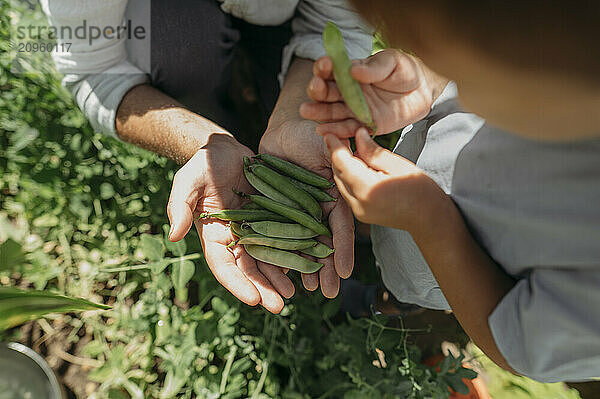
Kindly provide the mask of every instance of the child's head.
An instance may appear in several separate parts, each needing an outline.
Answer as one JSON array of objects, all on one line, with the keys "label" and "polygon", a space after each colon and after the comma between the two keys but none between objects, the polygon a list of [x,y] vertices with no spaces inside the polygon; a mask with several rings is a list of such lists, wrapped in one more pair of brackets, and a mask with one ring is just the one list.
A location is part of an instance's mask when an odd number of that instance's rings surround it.
[{"label": "child's head", "polygon": [[352,0],[358,11],[378,29],[382,30],[387,40],[396,47],[415,52],[429,66],[437,72],[457,81],[463,102],[467,108],[487,118],[490,122],[520,133],[535,137],[564,138],[587,136],[600,133],[600,104],[600,60],[598,19],[600,15],[600,1],[582,1],[574,2],[539,0],[513,2],[486,0]]}]

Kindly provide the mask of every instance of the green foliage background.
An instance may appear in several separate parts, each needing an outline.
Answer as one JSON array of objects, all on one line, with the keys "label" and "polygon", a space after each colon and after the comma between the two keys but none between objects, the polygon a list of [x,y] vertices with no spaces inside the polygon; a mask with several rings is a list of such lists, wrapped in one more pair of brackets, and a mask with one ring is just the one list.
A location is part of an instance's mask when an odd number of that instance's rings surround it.
[{"label": "green foliage background", "polygon": [[[388,326],[384,318],[353,320],[337,315],[339,301],[327,301],[319,294],[297,293],[279,316],[241,304],[218,284],[206,266],[198,239],[192,232],[184,243],[173,244],[165,240],[165,206],[176,165],[159,156],[94,133],[63,87],[46,53],[15,60],[11,29],[16,23],[46,23],[39,9],[31,10],[22,2],[1,2],[0,11],[0,285],[42,289],[112,305],[111,310],[50,318],[69,330],[68,342],[88,341],[77,355],[95,365],[87,377],[99,385],[89,398],[197,398],[402,398],[447,397],[449,384],[460,388],[460,378],[472,374],[466,370],[453,371],[457,362],[449,357],[445,369],[438,373],[421,364],[419,350],[407,344],[406,331]],[[1,333],[0,340],[18,339],[18,328]]]}]

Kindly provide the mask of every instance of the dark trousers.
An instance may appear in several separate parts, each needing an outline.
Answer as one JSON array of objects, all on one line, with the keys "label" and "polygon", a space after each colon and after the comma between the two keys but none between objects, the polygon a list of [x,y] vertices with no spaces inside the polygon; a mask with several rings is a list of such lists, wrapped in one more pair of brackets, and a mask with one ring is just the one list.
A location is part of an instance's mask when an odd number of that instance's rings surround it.
[{"label": "dark trousers", "polygon": [[260,138],[279,93],[278,74],[280,70],[282,49],[289,42],[291,31],[289,22],[278,27],[264,27],[252,25],[224,13],[216,0],[153,0],[152,4],[151,57],[151,84],[155,87],[179,101],[191,110],[214,121],[230,131],[241,142],[256,150]]}]

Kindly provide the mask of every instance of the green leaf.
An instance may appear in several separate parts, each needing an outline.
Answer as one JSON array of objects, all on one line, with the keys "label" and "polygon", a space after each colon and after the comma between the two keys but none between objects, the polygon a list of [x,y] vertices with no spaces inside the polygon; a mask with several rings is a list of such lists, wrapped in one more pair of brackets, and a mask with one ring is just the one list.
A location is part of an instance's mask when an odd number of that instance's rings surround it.
[{"label": "green leaf", "polygon": [[163,272],[166,267],[170,264],[170,259],[162,259],[155,262],[152,262],[148,264],[150,267],[152,273],[155,274],[159,274]]},{"label": "green leaf", "polygon": [[110,309],[110,307],[105,305],[93,303],[83,299],[64,296],[41,291],[26,291],[13,288],[4,287],[0,289],[0,331],[19,325],[28,321],[36,319],[50,313],[65,313],[75,311],[79,311],[99,309]]},{"label": "green leaf", "polygon": [[98,356],[107,350],[108,350],[108,346],[103,342],[97,340],[93,340],[93,341],[88,342],[83,348],[81,353],[86,356],[94,358]]},{"label": "green leaf", "polygon": [[184,238],[177,242],[171,242],[168,238],[169,230],[170,228],[168,224],[163,225],[163,230],[165,234],[164,242],[167,249],[172,253],[177,256],[181,256],[185,255],[187,251],[187,247],[186,242]]},{"label": "green leaf", "polygon": [[0,271],[5,270],[11,271],[15,269],[15,267],[25,260],[21,245],[12,239],[8,238],[4,243],[0,244]]},{"label": "green leaf", "polygon": [[115,191],[112,185],[113,184],[107,183],[109,182],[105,182],[101,184],[100,185],[100,198],[104,200],[111,198],[115,195]]},{"label": "green leaf", "polygon": [[474,370],[463,367],[460,368],[454,373],[462,378],[473,379],[477,377],[478,373]]},{"label": "green leaf", "polygon": [[37,129],[27,126],[23,126],[13,133],[11,137],[12,146],[10,148],[14,153],[18,152],[29,145],[31,143],[39,136],[39,132]]},{"label": "green leaf", "polygon": [[188,299],[186,284],[190,281],[193,276],[195,272],[195,266],[193,262],[189,260],[180,260],[177,262],[172,264],[172,272],[171,277],[175,290],[176,296],[179,301],[184,302]]},{"label": "green leaf", "polygon": [[469,394],[469,389],[459,376],[456,376],[444,375],[443,378],[447,383],[451,389],[460,394],[465,395]]},{"label": "green leaf", "polygon": [[179,392],[186,382],[187,378],[183,370],[176,368],[167,371],[165,378],[164,385],[160,392],[159,397],[161,399],[169,399],[175,397]]},{"label": "green leaf", "polygon": [[164,257],[165,253],[165,249],[163,245],[162,240],[154,236],[147,234],[143,234],[140,239],[140,246],[141,250],[145,257],[152,261],[156,261],[160,260]]},{"label": "green leaf", "polygon": [[329,319],[336,315],[340,309],[341,303],[340,297],[339,297],[332,299],[325,302],[322,308],[322,313],[324,318],[328,318]]}]

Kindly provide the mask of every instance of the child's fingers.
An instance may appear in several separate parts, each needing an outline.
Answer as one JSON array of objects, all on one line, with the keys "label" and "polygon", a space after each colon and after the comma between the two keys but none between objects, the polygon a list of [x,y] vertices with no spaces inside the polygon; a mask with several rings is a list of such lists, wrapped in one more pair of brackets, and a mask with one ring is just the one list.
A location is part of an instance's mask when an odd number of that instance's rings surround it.
[{"label": "child's fingers", "polygon": [[333,64],[331,60],[328,56],[324,56],[315,61],[313,65],[313,75],[319,77],[325,80],[329,80],[333,79]]},{"label": "child's fingers", "polygon": [[390,50],[383,50],[365,59],[359,60],[353,63],[351,70],[352,76],[358,81],[365,84],[370,84],[384,81],[386,79],[393,73],[396,67],[395,57]]},{"label": "child's fingers", "polygon": [[371,138],[366,128],[360,127],[356,133],[355,139],[356,137],[357,156],[366,163],[367,166],[377,171],[381,171],[387,173],[391,173],[398,169],[399,165],[404,164],[400,161],[409,162],[407,160],[380,146],[373,140]]},{"label": "child's fingers", "polygon": [[306,102],[301,104],[299,110],[300,115],[304,118],[316,121],[327,122],[335,122],[347,119],[352,118],[353,114],[346,104],[341,102],[331,103],[312,103]]},{"label": "child's fingers", "polygon": [[377,53],[366,59],[361,60],[352,67],[351,72],[354,78],[358,81],[364,84],[372,84],[386,90],[402,93],[414,90],[418,86],[419,80],[419,68],[415,60],[410,56],[404,53],[394,49],[388,49]]},{"label": "child's fingers", "polygon": [[355,208],[357,200],[356,199],[346,186],[343,180],[338,175],[334,173],[333,177],[337,187],[340,194],[344,199],[353,211]]},{"label": "child's fingers", "polygon": [[347,138],[354,137],[356,130],[362,125],[355,119],[351,118],[338,122],[328,123],[324,123],[317,126],[316,129],[317,134],[324,136],[328,134],[332,134],[339,138]]},{"label": "child's fingers", "polygon": [[342,101],[343,99],[334,81],[326,81],[320,78],[315,76],[311,80],[307,88],[307,93],[310,98],[316,102],[329,102],[327,103]]},{"label": "child's fingers", "polygon": [[326,135],[325,140],[326,144],[330,152],[331,156],[332,167],[336,176],[343,182],[350,195],[357,197],[363,192],[367,184],[373,182],[377,177],[371,169],[360,159],[356,157],[351,153],[350,149],[343,145],[341,141],[333,135]]}]

